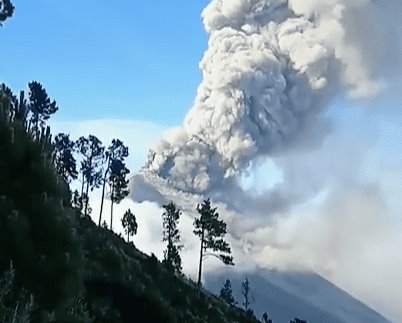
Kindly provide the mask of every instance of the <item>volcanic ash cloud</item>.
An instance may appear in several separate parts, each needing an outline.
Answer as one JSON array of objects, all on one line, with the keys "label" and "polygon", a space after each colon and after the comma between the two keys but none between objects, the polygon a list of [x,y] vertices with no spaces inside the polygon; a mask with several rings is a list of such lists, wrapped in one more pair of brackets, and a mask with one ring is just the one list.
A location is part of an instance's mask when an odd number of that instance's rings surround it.
[{"label": "volcanic ash cloud", "polygon": [[205,28],[209,35],[208,48],[199,64],[204,78],[198,89],[194,104],[186,117],[182,127],[171,130],[151,152],[142,174],[152,174],[169,181],[169,185],[186,192],[206,194],[223,187],[258,157],[275,156],[296,147],[304,149],[318,145],[329,130],[321,116],[324,109],[335,96],[344,93],[356,98],[377,94],[383,85],[379,76],[386,70],[383,55],[394,42],[381,41],[381,50],[374,46],[368,34],[379,39],[389,34],[382,15],[387,9],[392,13],[391,3],[401,7],[397,2],[390,1],[388,6],[381,4],[381,8],[376,7],[377,2],[366,0],[214,0],[204,10],[202,15]]}]

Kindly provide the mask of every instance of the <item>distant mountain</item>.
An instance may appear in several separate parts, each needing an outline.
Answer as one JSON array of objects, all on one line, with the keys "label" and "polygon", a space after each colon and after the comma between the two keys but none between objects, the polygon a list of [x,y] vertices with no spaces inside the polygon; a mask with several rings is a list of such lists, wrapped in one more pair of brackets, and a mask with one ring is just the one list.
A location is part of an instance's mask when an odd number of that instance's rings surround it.
[{"label": "distant mountain", "polygon": [[[257,271],[250,273],[238,273],[236,266],[219,273],[205,273],[205,287],[213,293],[218,294],[226,278],[231,279],[235,296],[241,305],[241,296],[240,287],[243,280],[248,276],[255,299],[254,307],[257,318],[261,318],[263,313],[267,312],[275,323],[287,323],[296,317],[306,320],[310,323],[391,323],[386,318],[319,275],[314,273],[289,273],[274,271]],[[149,171],[143,170],[131,179],[132,198],[138,202],[146,200],[155,201],[161,204],[171,200],[180,206],[183,211],[194,216],[194,206],[202,200],[202,196],[174,189],[168,180],[163,179]]]},{"label": "distant mountain", "polygon": [[267,312],[274,323],[288,322],[295,317],[305,320],[309,323],[391,323],[377,312],[334,285],[320,275],[313,273],[297,273],[273,271],[258,271],[246,273],[238,273],[234,268],[217,273],[210,273],[205,275],[205,287],[213,293],[218,294],[224,282],[227,278],[231,280],[234,295],[240,306],[242,301],[241,290],[241,284],[247,276],[250,282],[252,293],[255,300],[252,307],[257,318],[261,318],[263,313]]}]

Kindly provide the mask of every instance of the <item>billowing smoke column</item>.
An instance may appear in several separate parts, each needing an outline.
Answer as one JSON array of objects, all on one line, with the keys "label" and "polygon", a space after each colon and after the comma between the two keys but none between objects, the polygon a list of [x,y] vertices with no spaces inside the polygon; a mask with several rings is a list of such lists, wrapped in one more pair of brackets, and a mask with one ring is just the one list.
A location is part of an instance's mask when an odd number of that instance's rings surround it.
[{"label": "billowing smoke column", "polygon": [[171,131],[150,154],[144,170],[169,180],[169,184],[183,191],[205,194],[218,187],[249,166],[250,162],[259,157],[274,155],[296,146],[310,146],[318,144],[327,131],[325,124],[321,119],[321,112],[337,94],[346,92],[355,98],[374,94],[380,90],[382,83],[377,78],[381,71],[378,65],[381,54],[377,47],[384,48],[386,44],[373,44],[368,39],[368,34],[377,40],[386,38],[386,30],[377,27],[384,23],[376,13],[376,2],[366,0],[214,0],[205,9],[202,14],[205,27],[209,35],[208,48],[200,64],[203,76],[193,107],[188,113],[182,127]]}]

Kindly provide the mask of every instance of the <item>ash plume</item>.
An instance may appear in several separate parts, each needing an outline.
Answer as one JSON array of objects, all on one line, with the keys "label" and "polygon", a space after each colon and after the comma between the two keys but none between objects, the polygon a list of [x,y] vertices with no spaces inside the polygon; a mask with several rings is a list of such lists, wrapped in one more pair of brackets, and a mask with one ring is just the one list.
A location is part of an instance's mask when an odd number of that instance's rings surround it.
[{"label": "ash plume", "polygon": [[[209,35],[208,48],[200,63],[203,79],[198,89],[194,104],[186,116],[182,127],[171,130],[150,153],[144,170],[165,179],[177,189],[191,193],[208,194],[233,184],[233,177],[247,168],[253,160],[262,157],[278,156],[289,150],[302,149],[318,146],[331,128],[321,114],[334,97],[346,93],[355,98],[371,96],[379,92],[384,85],[382,78],[387,71],[384,54],[396,53],[387,49],[400,45],[399,35],[390,33],[383,18],[387,10],[392,13],[395,6],[402,7],[398,2],[389,1],[385,4],[380,1],[360,0],[354,1],[342,0],[214,0],[204,10],[202,15],[205,28]],[[374,47],[370,35],[382,41]],[[390,35],[396,38],[387,41]]]}]

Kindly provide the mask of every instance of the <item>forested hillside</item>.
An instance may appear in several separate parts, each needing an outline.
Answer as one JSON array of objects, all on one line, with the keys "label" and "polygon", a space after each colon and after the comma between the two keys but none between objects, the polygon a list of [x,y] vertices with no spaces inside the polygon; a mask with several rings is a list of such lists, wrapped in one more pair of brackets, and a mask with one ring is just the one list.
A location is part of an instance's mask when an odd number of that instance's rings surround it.
[{"label": "forested hillside", "polygon": [[159,262],[156,257],[143,254],[133,245],[111,231],[92,222],[89,216],[83,215],[81,207],[72,206],[73,197],[68,184],[57,172],[54,163],[54,149],[49,128],[28,126],[23,101],[19,100],[3,87],[0,104],[0,268],[2,274],[0,300],[0,322],[133,322],[142,317],[151,322],[255,322],[244,311],[227,305],[224,301],[210,294],[178,272]]}]

